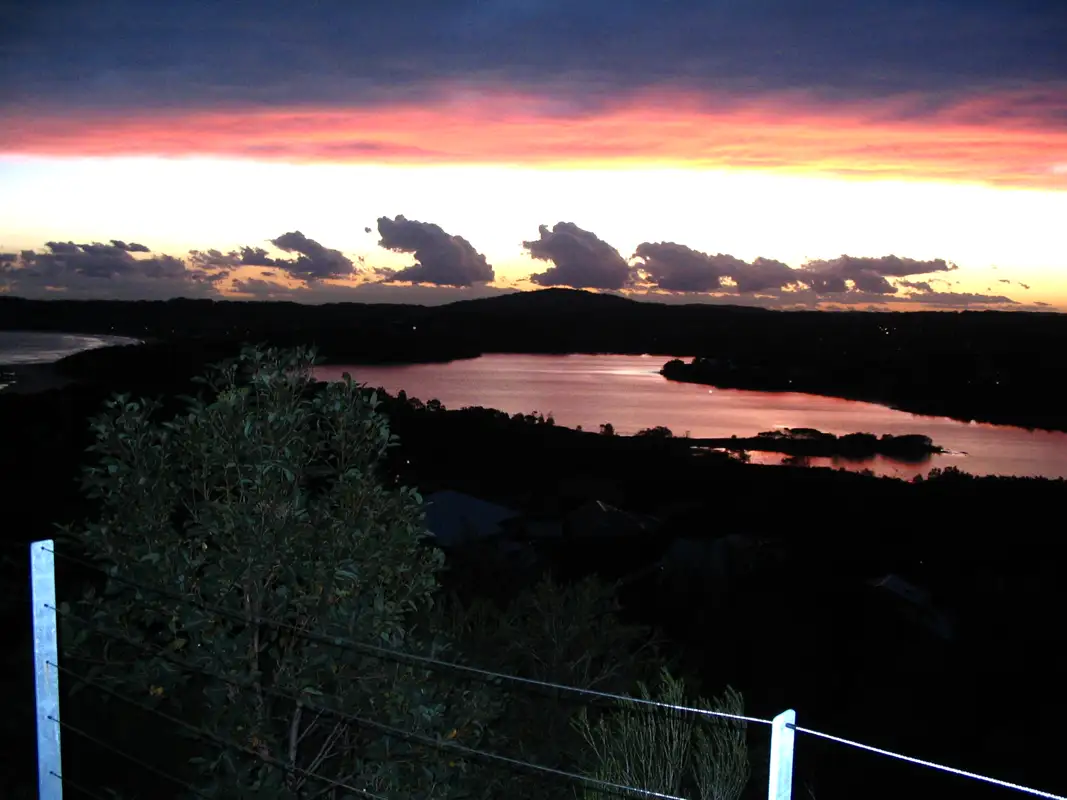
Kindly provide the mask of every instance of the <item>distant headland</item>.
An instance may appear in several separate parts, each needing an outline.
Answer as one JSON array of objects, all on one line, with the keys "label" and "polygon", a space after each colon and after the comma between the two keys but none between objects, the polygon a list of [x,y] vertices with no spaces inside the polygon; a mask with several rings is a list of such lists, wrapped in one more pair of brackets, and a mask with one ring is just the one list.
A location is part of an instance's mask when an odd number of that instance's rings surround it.
[{"label": "distant headland", "polygon": [[0,329],[80,332],[117,335],[224,350],[239,342],[267,342],[279,346],[314,344],[328,363],[418,363],[476,357],[484,353],[577,353],[685,355],[690,361],[669,361],[662,374],[673,380],[766,391],[794,391],[876,402],[913,413],[1067,432],[1067,415],[1057,388],[1067,383],[1067,314],[1033,312],[967,311],[958,312],[774,311],[748,307],[662,304],[576,290],[546,289],[434,306],[341,303],[313,306],[293,303],[175,299],[164,301],[42,301],[0,296]]}]

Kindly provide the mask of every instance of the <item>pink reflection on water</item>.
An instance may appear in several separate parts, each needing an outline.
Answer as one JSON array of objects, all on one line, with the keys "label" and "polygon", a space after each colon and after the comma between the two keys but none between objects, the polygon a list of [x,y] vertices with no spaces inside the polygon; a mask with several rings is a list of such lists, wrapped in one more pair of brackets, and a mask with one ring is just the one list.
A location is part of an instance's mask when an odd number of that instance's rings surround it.
[{"label": "pink reflection on water", "polygon": [[[356,381],[395,392],[401,389],[425,402],[435,397],[449,409],[477,405],[515,413],[550,413],[560,425],[595,431],[609,421],[620,435],[663,424],[677,434],[705,438],[746,436],[781,427],[814,428],[838,435],[855,432],[928,435],[939,445],[954,452],[919,464],[904,464],[879,457],[866,461],[811,459],[812,465],[874,470],[878,474],[909,478],[935,467],[955,466],[975,474],[1006,474],[1067,477],[1067,434],[963,422],[940,417],[922,417],[867,403],[794,393],[768,393],[716,388],[666,381],[657,371],[672,356],[558,355],[493,354],[446,364],[318,367],[316,373],[323,380],[337,379],[347,370]],[[753,462],[777,463],[781,456],[753,453]]]}]

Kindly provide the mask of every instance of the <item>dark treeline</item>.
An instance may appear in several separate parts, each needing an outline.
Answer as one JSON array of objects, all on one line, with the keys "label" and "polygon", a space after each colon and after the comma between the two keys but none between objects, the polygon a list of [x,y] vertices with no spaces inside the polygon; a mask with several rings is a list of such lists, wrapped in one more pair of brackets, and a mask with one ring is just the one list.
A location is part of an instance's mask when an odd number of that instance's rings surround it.
[{"label": "dark treeline", "polygon": [[741,307],[657,304],[558,288],[434,306],[339,304],[308,306],[294,303],[194,300],[146,302],[0,300],[0,328],[106,333],[152,339],[179,338],[269,341],[279,345],[317,344],[324,357],[335,362],[428,361],[472,357],[485,352],[562,353],[647,353],[702,358],[694,365],[671,363],[666,377],[728,387],[816,393],[881,402],[917,413],[1060,430],[1067,429],[1059,388],[1067,383],[1067,316],[1051,313],[995,312],[783,312]]},{"label": "dark treeline", "polygon": [[[587,537],[570,533],[535,545],[545,564],[567,581],[591,573],[623,581],[622,598],[629,615],[665,630],[677,655],[710,687],[730,684],[743,692],[748,713],[766,718],[792,706],[805,726],[1053,791],[1062,790],[1056,738],[1042,721],[1064,703],[1065,631],[1057,615],[1063,601],[1057,521],[1067,494],[1064,481],[974,478],[950,470],[915,484],[831,470],[749,466],[723,455],[693,455],[685,439],[652,436],[622,437],[564,429],[537,418],[485,409],[445,410],[439,404],[385,395],[383,408],[400,440],[386,464],[390,480],[428,492],[449,488],[508,505],[538,519],[555,519],[595,499],[660,521],[654,535]],[[54,523],[78,522],[94,511],[79,489],[78,476],[90,438],[87,422],[112,392],[167,396],[170,411],[180,408],[175,395],[196,391],[189,378],[236,349],[222,342],[201,349],[188,342],[85,352],[60,363],[85,383],[33,395],[0,394],[0,499],[7,545],[51,537]],[[819,798],[899,796],[919,789],[933,796],[999,797],[980,785],[826,743],[798,742],[797,792],[810,780]],[[11,764],[33,765],[32,677],[24,558],[6,561],[5,623],[11,634],[5,677],[16,701],[5,720]],[[449,553],[451,586],[490,596],[505,596],[531,584],[537,570],[488,547]],[[950,632],[940,631],[912,607],[867,584],[892,573],[927,590],[929,606],[951,622]],[[768,731],[755,728],[754,798],[765,790],[766,765],[757,758]],[[72,592],[76,576],[63,569],[60,591]],[[1010,326],[1027,320],[993,315]],[[428,315],[430,309],[394,312]],[[720,551],[752,554],[727,558]]]}]

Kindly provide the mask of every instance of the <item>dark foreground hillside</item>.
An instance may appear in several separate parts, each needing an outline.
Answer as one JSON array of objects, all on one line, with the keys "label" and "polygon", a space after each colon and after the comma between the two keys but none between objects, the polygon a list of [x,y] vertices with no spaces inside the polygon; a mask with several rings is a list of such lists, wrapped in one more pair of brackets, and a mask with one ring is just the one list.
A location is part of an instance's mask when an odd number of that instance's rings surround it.
[{"label": "dark foreground hillside", "polygon": [[[386,396],[384,408],[400,441],[387,466],[392,480],[431,492],[449,488],[507,505],[540,525],[540,541],[529,530],[515,534],[535,557],[516,559],[513,551],[482,542],[449,551],[452,585],[467,593],[503,596],[517,591],[547,567],[569,581],[591,572],[624,580],[622,595],[629,615],[664,629],[675,652],[713,688],[729,684],[744,692],[749,713],[765,718],[794,707],[801,725],[1056,792],[1065,790],[1049,711],[1067,703],[1062,677],[1065,661],[1059,520],[1067,493],[1065,482],[970,477],[949,473],[918,484],[825,470],[744,465],[720,456],[690,456],[684,441],[580,433],[488,410],[453,411]],[[34,395],[0,395],[0,500],[8,546],[51,536],[53,523],[79,520],[93,510],[80,494],[76,476],[89,440],[86,420],[112,391],[171,396],[196,389],[186,379],[233,350],[158,346],[75,356],[65,369],[100,381]],[[996,790],[823,742],[801,738],[797,758],[798,790],[810,780],[818,797],[1003,796]],[[9,780],[27,780],[32,762],[32,694],[24,556],[5,561],[5,621],[12,634],[4,678],[15,691],[6,726],[12,765],[28,767]],[[642,525],[594,524],[596,517],[571,516],[595,500],[641,517]],[[911,603],[892,591],[895,580],[923,589],[927,599]],[[761,786],[767,769],[757,761],[754,783]],[[767,731],[752,731],[755,753]]]}]

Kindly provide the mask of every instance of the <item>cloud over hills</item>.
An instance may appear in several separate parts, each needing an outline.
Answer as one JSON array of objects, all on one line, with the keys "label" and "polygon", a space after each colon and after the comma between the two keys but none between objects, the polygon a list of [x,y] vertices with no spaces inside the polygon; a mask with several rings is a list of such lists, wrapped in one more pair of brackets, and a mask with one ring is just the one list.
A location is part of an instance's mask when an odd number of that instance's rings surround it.
[{"label": "cloud over hills", "polygon": [[922,261],[890,255],[880,258],[858,257],[843,255],[836,259],[810,261],[801,269],[801,281],[819,294],[836,294],[852,290],[876,294],[896,294],[900,287],[889,282],[888,278],[905,278],[937,272],[956,270],[956,266],[941,259]]},{"label": "cloud over hills", "polygon": [[395,252],[415,254],[416,264],[396,271],[384,272],[386,282],[408,282],[457,287],[468,287],[476,284],[492,282],[495,276],[493,268],[481,254],[464,237],[448,234],[437,224],[409,220],[399,214],[394,220],[384,216],[377,220],[381,247]]},{"label": "cloud over hills", "polygon": [[111,244],[94,243],[54,242],[45,243],[46,252],[24,250],[19,253],[0,253],[0,290],[32,297],[39,296],[134,299],[156,299],[176,296],[203,297],[217,294],[219,283],[229,275],[226,270],[205,270],[180,258],[162,254],[138,259],[131,252],[148,253],[148,247],[112,240]]},{"label": "cloud over hills", "polygon": [[[500,283],[487,259],[464,237],[446,232],[439,225],[398,216],[378,218],[379,246],[388,251],[413,254],[417,263],[401,269],[368,265],[369,254],[354,259],[295,230],[268,241],[278,251],[297,254],[289,258],[271,255],[265,247],[244,246],[225,252],[218,249],[192,250],[184,257],[152,253],[146,245],[113,240],[109,244],[48,241],[43,252],[28,250],[0,254],[0,291],[26,296],[111,297],[122,299],[238,295],[310,302],[352,301],[437,303],[509,290],[508,282]],[[905,303],[944,308],[983,307],[1045,308],[1047,304],[1023,304],[1003,294],[950,291],[953,282],[936,276],[957,272],[958,266],[943,259],[919,260],[897,256],[867,257],[843,255],[833,259],[810,260],[796,268],[763,256],[749,261],[724,253],[705,253],[676,242],[642,242],[629,259],[595,233],[562,220],[551,227],[539,225],[539,238],[521,242],[530,257],[550,265],[510,285],[592,289],[669,302],[722,302],[778,307],[853,307]],[[999,282],[1029,289],[1029,284],[1002,278]]]},{"label": "cloud over hills", "polygon": [[308,282],[331,279],[341,279],[354,276],[358,271],[352,260],[337,250],[327,248],[299,231],[292,231],[269,241],[279,250],[298,254],[296,258],[288,259],[272,257],[265,248],[247,246],[225,253],[215,249],[189,251],[189,262],[200,269],[231,269],[244,266],[252,266],[276,268],[292,279]]},{"label": "cloud over hills", "polygon": [[534,284],[545,287],[564,286],[581,289],[625,289],[633,283],[634,270],[616,249],[589,231],[580,228],[573,223],[560,221],[550,229],[544,225],[539,225],[539,239],[523,242],[523,246],[533,258],[550,262],[551,266],[543,272],[533,274],[528,278]]},{"label": "cloud over hills", "polygon": [[656,288],[670,292],[710,292],[724,289],[723,279],[729,279],[740,293],[752,293],[762,291],[784,289],[798,282],[796,271],[784,263],[759,257],[751,263],[726,254],[710,255],[673,242],[645,242],[637,246],[634,257],[640,259],[640,269],[649,283]]},{"label": "cloud over hills", "polygon": [[[638,245],[633,256],[636,266],[629,265],[616,250],[593,234],[570,223],[560,222],[551,232],[541,225],[541,241],[523,243],[537,257],[553,261],[554,266],[544,273],[532,275],[530,280],[538,285],[580,288],[621,289],[635,287],[675,294],[701,294],[756,295],[767,297],[786,295],[800,302],[804,291],[817,298],[845,295],[896,295],[903,289],[931,292],[930,286],[904,280],[910,277],[955,270],[956,266],[941,259],[922,261],[890,255],[877,258],[844,255],[832,260],[813,260],[796,269],[780,261],[759,257],[749,262],[728,254],[709,254],[675,242],[644,242]],[[1012,302],[1003,297],[991,302]],[[903,279],[894,284],[889,278]]]}]

